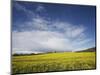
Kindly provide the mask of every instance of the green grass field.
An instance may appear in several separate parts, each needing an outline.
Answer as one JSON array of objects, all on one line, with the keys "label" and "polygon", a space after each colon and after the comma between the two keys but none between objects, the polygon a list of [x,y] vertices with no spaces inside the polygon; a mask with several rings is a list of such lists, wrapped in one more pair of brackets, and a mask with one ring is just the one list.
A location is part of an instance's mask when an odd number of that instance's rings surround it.
[{"label": "green grass field", "polygon": [[12,59],[12,68],[13,74],[29,73],[33,73],[46,72],[62,71],[66,71],[81,70],[85,70],[94,69],[96,68],[95,53],[96,52],[65,52],[61,53],[50,53],[37,55],[33,55],[19,56],[13,56]]}]

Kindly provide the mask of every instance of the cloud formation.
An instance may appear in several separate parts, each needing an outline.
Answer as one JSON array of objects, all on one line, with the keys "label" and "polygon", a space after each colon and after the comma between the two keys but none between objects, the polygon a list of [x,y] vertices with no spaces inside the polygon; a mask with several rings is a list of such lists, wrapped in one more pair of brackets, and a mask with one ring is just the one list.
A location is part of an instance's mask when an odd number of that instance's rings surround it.
[{"label": "cloud formation", "polygon": [[41,4],[39,4],[36,9],[37,12],[41,12],[46,10],[45,9],[43,5]]},{"label": "cloud formation", "polygon": [[[87,38],[86,33],[85,35],[86,29],[84,26],[85,25],[74,25],[70,23],[62,21],[54,20],[56,21],[48,20],[47,16],[46,19],[43,17],[42,17],[38,14],[29,21],[24,22],[23,24],[19,24],[20,27],[16,30],[12,32],[12,45],[13,53],[23,53],[42,52],[60,51],[73,51],[81,49],[85,47],[86,47],[86,43],[90,43],[91,42],[91,38]],[[19,9],[20,9],[25,12],[27,12],[28,16],[31,15],[29,16],[33,15],[33,17],[35,13],[33,13],[33,12],[18,4],[17,3],[17,8],[19,5]],[[38,12],[43,11],[41,10],[46,10],[43,6],[39,5],[36,10]]]}]

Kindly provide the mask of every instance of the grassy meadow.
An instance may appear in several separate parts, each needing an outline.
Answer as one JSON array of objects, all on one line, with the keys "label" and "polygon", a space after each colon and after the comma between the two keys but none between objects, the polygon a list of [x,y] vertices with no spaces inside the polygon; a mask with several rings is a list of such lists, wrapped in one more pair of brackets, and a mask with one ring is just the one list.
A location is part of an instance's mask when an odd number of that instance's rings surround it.
[{"label": "grassy meadow", "polygon": [[16,56],[12,56],[12,70],[13,74],[19,74],[28,73],[32,73],[47,72],[62,71],[66,71],[81,70],[85,70],[94,69],[96,68],[95,53],[96,52],[64,52],[60,53],[49,53],[34,55],[28,55]]}]

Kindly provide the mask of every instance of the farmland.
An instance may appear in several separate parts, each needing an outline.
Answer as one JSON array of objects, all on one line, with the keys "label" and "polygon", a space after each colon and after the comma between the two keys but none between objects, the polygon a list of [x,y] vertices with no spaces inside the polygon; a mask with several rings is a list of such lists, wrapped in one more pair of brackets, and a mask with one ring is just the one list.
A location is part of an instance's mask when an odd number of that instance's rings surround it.
[{"label": "farmland", "polygon": [[95,53],[96,52],[62,52],[60,53],[49,53],[34,55],[27,55],[13,56],[12,59],[12,70],[13,74],[17,74],[30,73],[34,73],[45,72],[49,72],[62,71],[66,71],[81,70],[85,70],[94,69],[96,68]]}]

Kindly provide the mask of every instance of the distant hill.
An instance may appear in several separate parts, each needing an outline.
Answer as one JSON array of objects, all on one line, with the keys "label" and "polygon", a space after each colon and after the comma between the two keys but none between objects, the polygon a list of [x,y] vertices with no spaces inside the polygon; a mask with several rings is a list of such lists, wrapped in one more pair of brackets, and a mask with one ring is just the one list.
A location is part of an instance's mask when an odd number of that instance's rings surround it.
[{"label": "distant hill", "polygon": [[[21,54],[18,54],[16,53],[11,55],[15,56],[26,55],[26,56],[29,55],[37,55],[50,53],[58,53],[69,52],[73,52],[71,51],[53,51],[55,52],[50,52],[38,53],[32,53],[26,54],[28,53],[24,54],[19,53]],[[92,47],[94,48],[89,48],[84,50],[76,51],[74,52],[96,52],[96,47]]]},{"label": "distant hill", "polygon": [[85,50],[77,51],[78,52],[95,52],[96,51],[96,47],[92,47],[94,48],[89,48]]}]

